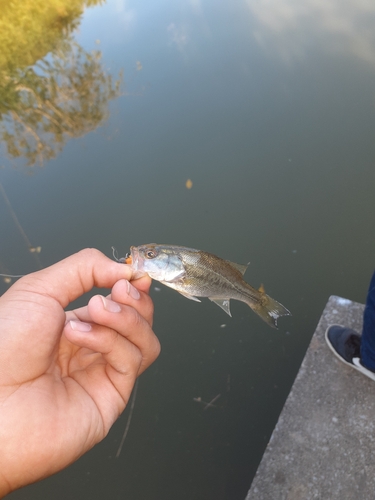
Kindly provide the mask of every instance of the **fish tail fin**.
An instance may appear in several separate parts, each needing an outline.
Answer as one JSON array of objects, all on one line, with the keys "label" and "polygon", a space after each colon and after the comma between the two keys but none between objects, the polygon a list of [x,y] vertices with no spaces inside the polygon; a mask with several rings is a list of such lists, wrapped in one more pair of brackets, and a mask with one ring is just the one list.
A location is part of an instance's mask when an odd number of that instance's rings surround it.
[{"label": "fish tail fin", "polygon": [[278,318],[282,316],[287,316],[291,315],[290,311],[287,309],[280,303],[273,299],[264,292],[264,288],[262,286],[260,290],[261,296],[260,301],[255,304],[250,302],[249,305],[266,323],[268,323],[271,327],[278,328],[277,323]]}]

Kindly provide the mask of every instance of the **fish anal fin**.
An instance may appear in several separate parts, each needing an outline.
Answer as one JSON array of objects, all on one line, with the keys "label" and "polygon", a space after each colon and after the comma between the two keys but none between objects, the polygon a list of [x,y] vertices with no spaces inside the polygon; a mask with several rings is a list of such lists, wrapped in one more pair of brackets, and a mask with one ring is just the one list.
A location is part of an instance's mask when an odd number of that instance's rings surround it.
[{"label": "fish anal fin", "polygon": [[230,317],[232,316],[230,310],[230,299],[225,299],[212,297],[208,297],[209,299],[223,309]]},{"label": "fish anal fin", "polygon": [[229,261],[227,261],[230,265],[236,269],[243,275],[244,275],[247,269],[250,262],[246,265],[239,264]]}]

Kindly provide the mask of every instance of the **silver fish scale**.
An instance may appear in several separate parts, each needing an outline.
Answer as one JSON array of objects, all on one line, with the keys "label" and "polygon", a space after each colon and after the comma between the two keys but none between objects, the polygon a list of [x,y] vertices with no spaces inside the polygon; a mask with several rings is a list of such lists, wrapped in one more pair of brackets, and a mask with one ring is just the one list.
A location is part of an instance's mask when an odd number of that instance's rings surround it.
[{"label": "silver fish scale", "polygon": [[181,281],[181,286],[175,287],[190,294],[205,297],[219,297],[243,300],[244,295],[257,304],[260,299],[261,294],[244,281],[241,273],[228,262],[212,254],[201,251],[195,254],[187,252],[181,251],[180,256],[185,267],[186,275]]}]

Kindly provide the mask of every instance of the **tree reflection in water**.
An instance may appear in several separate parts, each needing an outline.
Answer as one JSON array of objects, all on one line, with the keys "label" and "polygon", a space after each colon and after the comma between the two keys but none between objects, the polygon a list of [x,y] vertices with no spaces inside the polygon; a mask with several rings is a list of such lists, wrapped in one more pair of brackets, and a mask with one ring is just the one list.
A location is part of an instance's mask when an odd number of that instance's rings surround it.
[{"label": "tree reflection in water", "polygon": [[[27,166],[40,165],[53,158],[61,151],[69,138],[82,136],[95,129],[105,121],[108,116],[108,102],[121,94],[122,74],[115,81],[102,68],[100,51],[86,52],[74,39],[72,33],[79,24],[84,7],[103,3],[102,0],[19,0],[12,3],[12,9],[6,7],[4,0],[0,0],[0,46],[5,47],[0,57],[0,138],[5,144],[8,155],[12,158],[25,157]],[[24,31],[21,26],[28,26]]]}]

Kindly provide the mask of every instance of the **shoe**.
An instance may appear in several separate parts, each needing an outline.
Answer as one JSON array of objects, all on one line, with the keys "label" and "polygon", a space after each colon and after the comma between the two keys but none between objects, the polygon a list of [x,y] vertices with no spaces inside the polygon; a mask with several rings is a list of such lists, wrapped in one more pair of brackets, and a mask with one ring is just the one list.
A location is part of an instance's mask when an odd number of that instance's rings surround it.
[{"label": "shoe", "polygon": [[332,325],[325,331],[325,338],[328,345],[331,350],[335,355],[339,359],[347,365],[355,369],[371,379],[375,381],[375,372],[368,369],[361,364],[360,353],[360,348],[361,338],[359,334],[352,329],[343,327],[339,325]]}]

